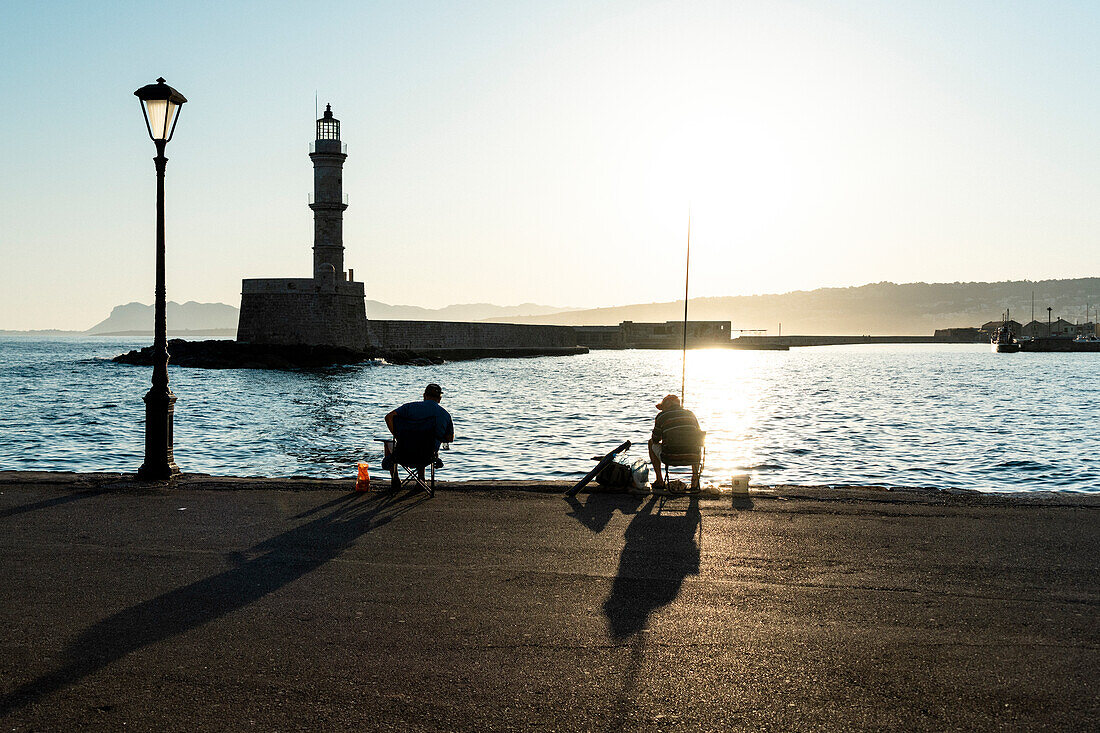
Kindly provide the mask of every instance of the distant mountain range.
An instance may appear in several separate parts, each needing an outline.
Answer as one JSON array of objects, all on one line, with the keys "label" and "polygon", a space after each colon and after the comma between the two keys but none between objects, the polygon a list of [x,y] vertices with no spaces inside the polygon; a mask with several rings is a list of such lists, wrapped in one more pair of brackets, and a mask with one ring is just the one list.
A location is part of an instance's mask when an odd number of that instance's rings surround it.
[{"label": "distant mountain range", "polygon": [[[571,309],[530,303],[513,306],[501,306],[489,304],[471,304],[451,305],[437,310],[414,306],[395,306],[368,299],[366,303],[368,318],[387,320],[476,321],[492,318],[535,317],[550,313],[566,312]],[[178,335],[234,336],[238,324],[239,308],[221,303],[201,303],[190,301],[185,303],[167,302],[166,315],[170,333]],[[153,328],[154,306],[134,302],[115,307],[107,318],[83,333],[97,335],[132,335],[151,332]]]},{"label": "distant mountain range", "polygon": [[501,306],[484,303],[452,305],[437,309],[431,309],[414,306],[391,305],[367,299],[366,306],[368,319],[387,320],[418,320],[464,322],[494,319],[508,319],[518,317],[535,317],[579,310],[574,308],[549,306],[527,303],[514,306]]},{"label": "distant mountain range", "polygon": [[[199,303],[191,300],[183,304],[170,301],[166,305],[166,319],[171,330],[197,330],[202,331],[231,329],[236,330],[239,313],[238,308],[222,303]],[[98,334],[128,332],[149,332],[153,330],[154,311],[153,306],[135,302],[116,306],[108,317],[87,330],[87,334]]]},{"label": "distant mountain range", "polygon": [[[822,335],[930,335],[935,329],[977,325],[1000,318],[1005,309],[1011,309],[1013,318],[1022,323],[1030,320],[1033,292],[1036,318],[1045,322],[1047,306],[1053,307],[1052,316],[1073,322],[1086,320],[1086,307],[1093,321],[1100,306],[1100,277],[1036,281],[898,284],[885,282],[845,288],[830,288],[765,295],[692,298],[689,310],[690,319],[731,321],[735,330],[763,330],[775,334],[781,322],[783,334]],[[527,303],[514,306],[466,304],[434,309],[411,306],[395,306],[370,300],[366,303],[368,318],[383,320],[484,321],[573,325],[614,325],[625,320],[644,322],[678,320],[683,317],[683,300],[592,309],[565,308]],[[239,309],[223,303],[191,303],[167,303],[167,316],[170,332],[181,337],[234,337]],[[115,307],[110,316],[82,334],[144,334],[153,331],[153,307],[138,302]],[[37,331],[42,334],[73,332]]]}]

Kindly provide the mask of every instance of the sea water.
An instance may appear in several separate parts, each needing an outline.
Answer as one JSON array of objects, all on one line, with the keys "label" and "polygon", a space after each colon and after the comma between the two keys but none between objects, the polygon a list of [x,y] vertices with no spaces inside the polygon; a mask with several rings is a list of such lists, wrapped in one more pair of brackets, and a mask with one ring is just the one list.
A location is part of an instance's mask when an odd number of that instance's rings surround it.
[{"label": "sea water", "polygon": [[[994,354],[987,345],[920,344],[796,348],[789,351],[692,350],[687,353],[686,402],[707,432],[704,481],[722,483],[734,474],[750,473],[754,484],[925,486],[989,491],[1100,490],[1100,387],[1096,386],[1100,354]],[[171,387],[176,394],[175,456],[182,471],[241,476],[301,476],[355,478],[357,461],[380,462],[385,413],[401,403],[419,398],[427,382],[440,383],[457,431],[440,476],[445,479],[576,479],[594,466],[591,459],[630,439],[634,444],[628,458],[643,458],[658,399],[681,390],[680,351],[595,351],[585,356],[482,360],[430,366],[363,365],[315,370],[208,370],[170,366]],[[143,339],[0,337],[0,470],[133,471],[142,463],[144,403],[152,368],[114,364],[109,357],[146,344]]]}]

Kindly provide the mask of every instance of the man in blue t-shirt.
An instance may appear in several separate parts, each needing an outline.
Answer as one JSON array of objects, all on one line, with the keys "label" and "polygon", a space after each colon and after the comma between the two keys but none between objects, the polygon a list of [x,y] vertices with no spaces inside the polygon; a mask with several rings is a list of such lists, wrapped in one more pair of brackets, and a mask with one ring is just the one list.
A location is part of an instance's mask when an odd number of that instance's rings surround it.
[{"label": "man in blue t-shirt", "polygon": [[[423,401],[407,403],[385,415],[386,424],[400,447],[403,439],[407,449],[414,449],[417,453],[426,452],[430,455],[438,451],[440,444],[444,442],[448,443],[454,441],[454,430],[451,416],[440,404],[442,397],[442,389],[439,384],[431,383],[425,388]],[[391,477],[396,480],[396,462],[394,456],[387,451],[382,463],[382,469],[391,471]],[[436,459],[436,468],[441,467],[443,463]],[[403,448],[397,447],[398,454],[404,454]],[[415,446],[409,445],[415,441]],[[398,455],[399,460],[404,456]]]}]

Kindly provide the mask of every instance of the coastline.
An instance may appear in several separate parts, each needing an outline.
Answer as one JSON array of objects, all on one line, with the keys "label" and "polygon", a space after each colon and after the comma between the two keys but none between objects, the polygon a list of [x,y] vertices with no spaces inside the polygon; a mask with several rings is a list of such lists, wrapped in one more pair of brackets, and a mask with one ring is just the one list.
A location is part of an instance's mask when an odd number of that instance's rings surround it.
[{"label": "coastline", "polygon": [[[989,492],[966,489],[924,487],[896,487],[873,485],[814,485],[774,484],[749,486],[748,498],[765,500],[850,501],[893,503],[937,503],[961,506],[1039,506],[1100,507],[1100,492],[1030,490]],[[185,473],[168,481],[139,482],[134,473],[0,470],[0,491],[9,485],[29,488],[116,491],[120,492],[189,490],[204,491],[286,491],[290,492],[353,491],[355,478],[228,476],[199,473]],[[563,494],[576,482],[557,480],[498,480],[436,481],[437,492],[512,492],[546,494]],[[645,490],[606,491],[593,481],[579,495],[597,494],[640,497],[652,496],[678,498],[689,495]],[[733,494],[728,487],[705,485],[697,495],[703,499],[729,502],[744,498],[746,494]],[[383,495],[388,476],[374,477],[375,490],[362,494]]]}]

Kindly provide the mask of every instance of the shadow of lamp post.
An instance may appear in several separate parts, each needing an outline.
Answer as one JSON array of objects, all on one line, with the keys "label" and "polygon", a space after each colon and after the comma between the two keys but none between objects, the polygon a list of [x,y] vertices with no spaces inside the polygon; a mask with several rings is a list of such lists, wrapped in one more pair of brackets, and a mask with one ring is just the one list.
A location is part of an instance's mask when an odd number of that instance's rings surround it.
[{"label": "shadow of lamp post", "polygon": [[147,85],[134,92],[140,101],[150,137],[155,143],[157,154],[154,159],[157,177],[156,226],[156,273],[154,343],[154,368],[151,388],[144,398],[146,404],[145,459],[138,472],[138,478],[145,480],[165,479],[179,473],[173,454],[173,416],[176,397],[170,390],[167,369],[168,357],[166,338],[164,207],[164,177],[167,160],[164,154],[166,145],[172,136],[182,104],[187,101],[183,95],[165,83],[164,78],[158,78],[156,84]]}]

